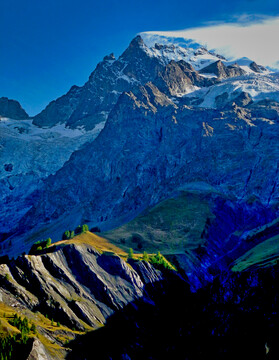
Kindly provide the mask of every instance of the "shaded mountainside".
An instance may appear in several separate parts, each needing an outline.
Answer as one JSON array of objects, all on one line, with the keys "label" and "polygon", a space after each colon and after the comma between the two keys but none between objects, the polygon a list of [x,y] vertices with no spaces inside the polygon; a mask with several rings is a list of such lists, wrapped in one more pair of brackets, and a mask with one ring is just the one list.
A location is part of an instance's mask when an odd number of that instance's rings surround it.
[{"label": "shaded mountainside", "polygon": [[268,359],[277,359],[279,352],[277,337],[279,326],[278,299],[279,291],[278,282],[279,270],[277,266],[266,269],[221,276],[210,285],[195,293],[191,293],[181,278],[170,276],[151,292],[152,303],[138,300],[126,307],[109,318],[105,327],[92,333],[79,337],[69,344],[73,350],[66,359],[91,359],[95,356],[99,359],[112,359],[116,360],[125,359],[165,359],[198,360],[206,358],[223,359],[244,359],[251,358],[259,360]]},{"label": "shaded mountainside", "polygon": [[46,179],[44,188],[37,201],[33,199],[34,205],[21,222],[17,230],[19,234],[28,230],[41,231],[44,226],[53,240],[58,240],[57,234],[61,234],[61,220],[65,224],[72,221],[74,226],[86,222],[93,225],[101,225],[104,229],[114,227],[134,217],[145,209],[168,197],[184,186],[202,181],[231,199],[237,208],[239,203],[244,203],[256,198],[269,211],[276,213],[276,205],[278,201],[278,143],[274,135],[278,130],[278,105],[271,103],[264,106],[260,104],[253,104],[243,108],[236,105],[226,110],[195,108],[175,104],[152,83],[148,83],[145,87],[141,87],[136,91],[123,94],[111,113],[103,130],[95,141],[86,145],[80,150],[75,152],[61,170]]},{"label": "shaded mountainside", "polygon": [[[23,122],[7,119],[1,123],[0,133],[2,170],[0,167],[0,197],[6,210],[1,213],[1,239],[7,239],[13,232],[13,224],[18,223],[32,205],[39,192],[42,191],[41,186],[45,178],[59,170],[69,158],[71,153],[78,149],[85,142],[92,142],[103,128],[110,112],[118,100],[121,94],[149,81],[153,81],[168,94],[179,95],[194,90],[199,86],[210,86],[217,81],[201,77],[193,67],[184,61],[193,57],[202,59],[206,54],[191,51],[186,49],[168,46],[148,48],[143,42],[141,37],[136,37],[122,55],[116,60],[113,55],[106,56],[103,61],[99,63],[86,84],[82,87],[73,86],[67,94],[49,104],[46,109],[32,120]],[[210,61],[217,60],[211,54]],[[181,59],[177,64],[173,59]]]},{"label": "shaded mountainside", "polygon": [[252,270],[259,267],[268,267],[277,264],[278,259],[279,241],[279,220],[278,218],[273,221],[269,223],[255,229],[255,230],[245,234],[244,239],[246,243],[250,244],[251,249],[246,252],[234,262],[232,269],[234,271]]}]

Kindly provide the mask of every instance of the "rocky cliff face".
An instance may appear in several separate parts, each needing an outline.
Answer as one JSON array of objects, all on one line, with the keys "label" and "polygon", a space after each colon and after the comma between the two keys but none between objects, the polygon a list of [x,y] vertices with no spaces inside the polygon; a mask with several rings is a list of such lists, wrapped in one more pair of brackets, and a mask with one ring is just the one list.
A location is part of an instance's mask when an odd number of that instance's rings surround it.
[{"label": "rocky cliff face", "polygon": [[[214,63],[207,66],[200,70],[201,73],[208,74],[212,74],[216,75],[220,79],[233,77],[245,75],[245,71],[237,64],[227,66],[220,60],[218,60],[218,61]],[[253,66],[252,64],[252,69],[257,69]]]},{"label": "rocky cliff face", "polygon": [[21,106],[18,101],[9,99],[5,97],[1,97],[0,100],[0,121],[2,117],[5,118],[10,118],[20,120],[29,118],[28,114],[25,111]]},{"label": "rocky cliff face", "polygon": [[[3,215],[1,227],[5,229],[7,241],[3,245],[3,251],[16,254],[28,249],[36,237],[47,235],[58,241],[65,228],[85,222],[106,229],[116,227],[131,219],[148,207],[156,204],[191,184],[203,183],[232,200],[237,208],[239,203],[244,203],[258,197],[261,204],[268,208],[276,205],[278,200],[277,167],[278,148],[275,136],[278,124],[278,78],[275,74],[258,73],[241,65],[226,65],[215,55],[203,49],[180,48],[174,45],[162,45],[146,46],[141,38],[137,36],[117,61],[112,55],[104,58],[83,88],[73,87],[68,94],[49,105],[34,121],[38,124],[51,126],[59,121],[71,127],[82,126],[89,129],[101,121],[105,126],[97,138],[86,138],[87,143],[69,157],[74,148],[57,165],[51,174],[47,173],[42,184],[34,187],[32,192],[26,190],[26,185],[13,197],[13,188],[2,187],[8,211]],[[24,210],[14,216],[15,197],[25,192],[23,199]],[[200,70],[209,65],[225,71],[226,77],[221,74],[205,74]],[[9,172],[13,163],[8,161],[5,173]]]},{"label": "rocky cliff face", "polygon": [[216,83],[217,83],[216,79],[208,79],[203,77],[194,69],[192,65],[182,60],[176,62],[173,60],[160,72],[159,72],[157,77],[154,81],[154,84],[164,93],[170,96],[179,96],[184,95],[188,93],[192,93],[196,89],[200,87],[208,87]]},{"label": "rocky cliff face", "polygon": [[147,48],[140,37],[136,37],[124,53],[116,60],[113,54],[107,56],[98,64],[96,68],[90,76],[88,82],[81,88],[75,86],[65,95],[53,102],[49,104],[45,110],[34,118],[34,124],[40,126],[52,126],[58,123],[64,123],[72,128],[83,127],[88,130],[92,129],[97,124],[107,119],[109,113],[117,101],[120,95],[124,91],[129,91],[136,84],[143,84],[149,80],[153,80],[157,73],[163,66],[162,62],[158,58],[150,56]]},{"label": "rocky cliff face", "polygon": [[[121,93],[125,91],[130,91],[134,86],[143,85],[147,82],[159,77],[163,82],[167,81],[167,87],[170,87],[172,95],[184,94],[193,90],[193,85],[204,86],[208,86],[214,83],[203,79],[196,74],[192,65],[198,69],[204,64],[210,63],[218,60],[218,57],[201,48],[196,50],[183,48],[178,46],[156,44],[152,47],[147,47],[140,36],[137,36],[120,57],[116,59],[113,54],[104,57],[103,61],[99,63],[90,76],[88,82],[82,87],[73,86],[67,94],[52,102],[39,114],[33,120],[35,125],[51,127],[58,123],[64,123],[72,128],[83,127],[88,130],[92,129],[97,124],[106,120],[109,113],[117,101]],[[173,81],[177,84],[170,85],[169,81]],[[183,62],[175,65],[178,60]],[[193,65],[185,64],[185,61]],[[167,76],[170,80],[165,80]],[[227,77],[231,76],[228,72]]]},{"label": "rocky cliff face", "polygon": [[110,116],[103,131],[95,141],[74,154],[66,165],[54,175],[47,179],[44,193],[37,204],[29,213],[22,226],[32,226],[42,221],[55,221],[60,217],[79,209],[80,217],[77,221],[84,220],[94,223],[104,223],[126,214],[134,214],[170,195],[175,191],[187,184],[203,181],[212,186],[217,190],[232,197],[245,201],[254,196],[267,206],[278,203],[277,179],[278,175],[277,163],[278,147],[274,134],[278,126],[278,107],[271,104],[265,107],[253,104],[245,108],[234,106],[223,111],[189,107],[175,103],[153,85],[149,84],[133,92],[123,94]]}]

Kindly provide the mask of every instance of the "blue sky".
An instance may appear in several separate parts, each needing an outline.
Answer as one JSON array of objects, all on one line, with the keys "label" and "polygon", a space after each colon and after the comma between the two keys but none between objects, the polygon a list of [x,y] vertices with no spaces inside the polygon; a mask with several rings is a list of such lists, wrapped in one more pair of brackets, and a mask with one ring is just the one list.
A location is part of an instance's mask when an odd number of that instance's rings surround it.
[{"label": "blue sky", "polygon": [[204,25],[227,22],[234,23],[249,15],[249,21],[264,16],[274,17],[279,15],[279,5],[278,0],[238,0],[230,1],[218,0],[214,1],[160,0],[123,1],[105,0],[101,1],[75,0],[24,0],[2,1],[0,3],[0,96],[5,96],[19,100],[29,114],[34,115],[44,108],[50,101],[64,94],[73,84],[82,85],[86,80],[97,64],[107,53],[114,52],[117,56],[126,48],[131,40],[137,33],[145,31],[171,31],[192,28],[199,28]]}]

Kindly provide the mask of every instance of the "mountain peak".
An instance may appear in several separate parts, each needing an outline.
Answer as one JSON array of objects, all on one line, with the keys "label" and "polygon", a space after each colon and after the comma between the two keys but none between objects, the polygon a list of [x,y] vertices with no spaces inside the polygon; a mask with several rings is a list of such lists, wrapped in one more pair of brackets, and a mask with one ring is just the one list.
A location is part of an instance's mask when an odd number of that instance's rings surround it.
[{"label": "mountain peak", "polygon": [[200,70],[200,73],[210,73],[214,74],[218,77],[226,77],[225,74],[225,69],[226,67],[221,60],[217,60],[217,61],[205,67]]},{"label": "mountain peak", "polygon": [[130,47],[137,47],[145,45],[143,40],[141,36],[139,35],[137,35],[131,42],[129,46]]},{"label": "mountain peak", "polygon": [[129,59],[134,61],[136,57],[140,57],[144,54],[146,54],[150,57],[152,53],[151,53],[149,48],[148,48],[140,35],[137,35],[130,43],[126,50],[123,53],[120,57],[120,59],[125,59],[129,58]]},{"label": "mountain peak", "polygon": [[17,120],[29,119],[29,116],[26,112],[22,107],[19,102],[15,100],[9,99],[6,97],[1,97],[0,100],[0,118],[3,117],[11,118]]},{"label": "mountain peak", "polygon": [[237,63],[227,66],[220,60],[217,60],[217,61],[207,66],[200,70],[200,73],[211,74],[215,74],[218,78],[223,79],[227,78],[232,77],[240,76],[245,74],[245,72]]},{"label": "mountain peak", "polygon": [[263,66],[258,64],[254,61],[252,62],[251,62],[249,66],[251,70],[252,70],[257,73],[261,73],[267,71],[267,69]]},{"label": "mountain peak", "polygon": [[116,60],[115,55],[113,53],[109,53],[111,54],[105,56],[103,59],[103,61],[112,61]]}]

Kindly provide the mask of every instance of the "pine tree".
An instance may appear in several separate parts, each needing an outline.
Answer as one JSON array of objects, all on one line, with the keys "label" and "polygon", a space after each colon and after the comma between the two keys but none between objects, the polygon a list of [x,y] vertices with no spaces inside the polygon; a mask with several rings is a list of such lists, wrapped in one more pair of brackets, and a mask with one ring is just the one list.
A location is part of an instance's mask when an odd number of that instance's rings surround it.
[{"label": "pine tree", "polygon": [[34,323],[32,323],[30,330],[31,332],[36,333],[36,327]]},{"label": "pine tree", "polygon": [[75,231],[75,235],[77,235],[81,233],[82,232],[82,228],[81,225],[80,225],[76,227]]},{"label": "pine tree", "polygon": [[62,236],[63,241],[64,240],[66,240],[70,239],[71,235],[71,232],[68,230],[64,232]]},{"label": "pine tree", "polygon": [[144,251],[143,256],[143,260],[147,262],[149,261],[149,257],[146,251]]},{"label": "pine tree", "polygon": [[85,231],[89,231],[88,225],[87,224],[83,224],[82,227],[82,233],[87,232]]},{"label": "pine tree", "polygon": [[50,246],[52,241],[51,238],[47,238],[46,241],[46,248],[48,248]]}]

